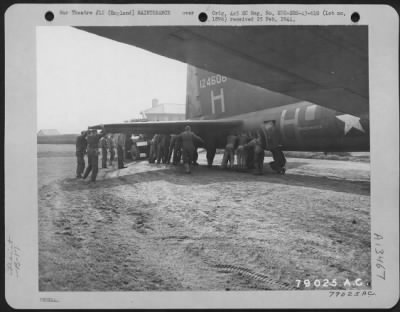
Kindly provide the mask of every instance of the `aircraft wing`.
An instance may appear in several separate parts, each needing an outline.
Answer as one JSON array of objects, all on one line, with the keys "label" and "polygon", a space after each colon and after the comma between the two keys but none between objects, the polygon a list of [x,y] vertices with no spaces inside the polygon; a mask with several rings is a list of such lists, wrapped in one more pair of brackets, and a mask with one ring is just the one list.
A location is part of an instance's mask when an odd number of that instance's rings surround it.
[{"label": "aircraft wing", "polygon": [[368,64],[368,26],[296,26],[165,26],[79,27],[79,29],[124,43],[136,46],[161,55],[193,65],[200,68],[307,101],[345,113],[360,115],[369,111]]},{"label": "aircraft wing", "polygon": [[156,133],[161,134],[171,134],[173,133],[178,134],[184,131],[185,126],[189,125],[195,133],[204,135],[208,133],[216,133],[229,131],[241,126],[243,122],[240,120],[184,120],[180,121],[163,121],[151,122],[147,121],[141,122],[119,123],[92,126],[91,129],[101,129],[104,125],[104,130],[108,133],[128,133],[152,135]]}]

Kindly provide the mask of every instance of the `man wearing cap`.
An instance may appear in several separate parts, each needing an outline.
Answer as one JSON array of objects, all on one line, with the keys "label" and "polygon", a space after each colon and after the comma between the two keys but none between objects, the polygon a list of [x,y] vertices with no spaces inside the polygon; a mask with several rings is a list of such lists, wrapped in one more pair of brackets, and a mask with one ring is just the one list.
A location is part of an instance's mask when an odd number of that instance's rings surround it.
[{"label": "man wearing cap", "polygon": [[87,131],[83,131],[80,133],[82,134],[77,137],[76,142],[76,152],[77,162],[76,177],[78,178],[82,178],[82,174],[84,171],[85,167],[85,163],[84,156],[86,152],[87,144],[86,138],[87,134]]},{"label": "man wearing cap", "polygon": [[204,141],[199,137],[192,132],[190,126],[186,126],[185,131],[180,134],[179,137],[182,143],[182,151],[183,161],[185,168],[185,172],[187,173],[191,173],[190,168],[190,167],[193,162],[193,156],[195,148],[194,141],[196,140],[200,142],[202,144],[204,144]]},{"label": "man wearing cap", "polygon": [[95,182],[96,180],[97,175],[98,171],[98,148],[99,140],[106,134],[103,127],[102,131],[99,133],[97,133],[97,130],[90,130],[87,137],[87,146],[88,162],[88,166],[85,171],[83,178],[84,180],[88,176],[91,171],[91,182]]}]

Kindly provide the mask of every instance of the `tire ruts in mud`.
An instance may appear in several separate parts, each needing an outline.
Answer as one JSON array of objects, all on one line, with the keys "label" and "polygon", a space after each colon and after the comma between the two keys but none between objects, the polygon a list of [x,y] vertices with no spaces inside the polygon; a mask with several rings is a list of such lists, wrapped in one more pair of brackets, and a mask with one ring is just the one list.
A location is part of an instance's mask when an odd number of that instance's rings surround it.
[{"label": "tire ruts in mud", "polygon": [[260,281],[264,282],[267,284],[267,288],[273,290],[295,290],[295,288],[288,285],[286,283],[282,283],[275,280],[263,274],[258,273],[254,272],[249,269],[233,265],[217,264],[213,266],[220,272],[233,273],[238,273],[244,276]]},{"label": "tire ruts in mud", "polygon": [[225,264],[216,263],[207,259],[202,260],[209,265],[215,268],[220,272],[225,273],[237,273],[244,276],[266,283],[266,287],[271,290],[296,290],[298,289],[285,283],[283,283],[273,279],[266,275],[259,273],[253,272],[252,270],[240,266]]}]

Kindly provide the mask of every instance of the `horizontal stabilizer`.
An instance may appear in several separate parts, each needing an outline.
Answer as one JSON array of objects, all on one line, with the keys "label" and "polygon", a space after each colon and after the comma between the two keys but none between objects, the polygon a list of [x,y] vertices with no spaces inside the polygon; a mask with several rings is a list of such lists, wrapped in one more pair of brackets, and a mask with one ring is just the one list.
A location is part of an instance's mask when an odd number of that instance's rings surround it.
[{"label": "horizontal stabilizer", "polygon": [[369,111],[368,52],[368,26],[243,26],[239,27],[191,26],[135,26],[113,27],[101,26],[103,27],[77,27],[85,31],[144,49],[191,65],[215,73],[296,98],[308,101],[338,111],[358,116]]},{"label": "horizontal stabilizer", "polygon": [[239,120],[184,120],[182,121],[178,121],[142,122],[120,123],[100,125],[88,127],[91,129],[100,129],[104,126],[105,131],[109,133],[128,133],[152,135],[156,133],[161,134],[177,134],[184,131],[185,126],[190,126],[192,131],[199,133],[218,131],[223,131],[232,130],[241,126],[243,121]]}]

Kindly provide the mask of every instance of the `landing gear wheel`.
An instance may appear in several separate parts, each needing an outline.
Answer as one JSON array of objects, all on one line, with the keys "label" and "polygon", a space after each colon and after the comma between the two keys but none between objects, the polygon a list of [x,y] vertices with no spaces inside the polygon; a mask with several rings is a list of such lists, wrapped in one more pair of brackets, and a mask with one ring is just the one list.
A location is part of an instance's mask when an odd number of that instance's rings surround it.
[{"label": "landing gear wheel", "polygon": [[278,172],[283,175],[284,175],[286,171],[286,169],[284,168],[280,168],[282,169]]}]

